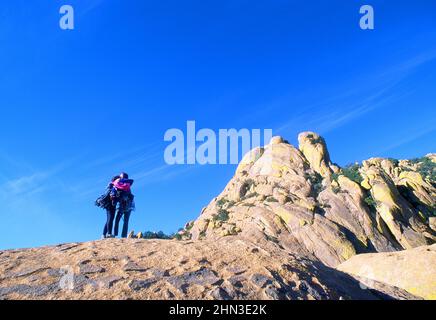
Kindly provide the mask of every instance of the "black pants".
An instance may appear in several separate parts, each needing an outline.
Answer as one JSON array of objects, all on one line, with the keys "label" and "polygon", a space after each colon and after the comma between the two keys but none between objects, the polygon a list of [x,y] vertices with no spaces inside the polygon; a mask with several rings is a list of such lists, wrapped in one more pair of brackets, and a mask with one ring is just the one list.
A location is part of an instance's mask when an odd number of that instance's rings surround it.
[{"label": "black pants", "polygon": [[119,224],[122,217],[123,217],[123,227],[121,237],[123,238],[127,238],[128,231],[129,227],[129,222],[131,211],[124,211],[123,209],[119,209],[115,220],[115,236],[118,236]]},{"label": "black pants", "polygon": [[111,208],[106,210],[107,215],[107,219],[103,232],[103,236],[112,235],[114,218],[115,218],[115,208]]}]

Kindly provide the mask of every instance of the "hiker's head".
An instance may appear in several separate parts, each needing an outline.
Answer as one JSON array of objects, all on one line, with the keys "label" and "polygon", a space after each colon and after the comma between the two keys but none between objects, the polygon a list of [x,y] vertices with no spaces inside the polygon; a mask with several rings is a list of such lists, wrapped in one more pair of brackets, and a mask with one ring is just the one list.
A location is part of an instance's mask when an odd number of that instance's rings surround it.
[{"label": "hiker's head", "polygon": [[114,176],[111,181],[114,182],[119,179],[120,179],[120,176]]},{"label": "hiker's head", "polygon": [[123,172],[123,173],[120,174],[120,178],[123,179],[128,179],[129,177],[129,175],[128,174]]}]

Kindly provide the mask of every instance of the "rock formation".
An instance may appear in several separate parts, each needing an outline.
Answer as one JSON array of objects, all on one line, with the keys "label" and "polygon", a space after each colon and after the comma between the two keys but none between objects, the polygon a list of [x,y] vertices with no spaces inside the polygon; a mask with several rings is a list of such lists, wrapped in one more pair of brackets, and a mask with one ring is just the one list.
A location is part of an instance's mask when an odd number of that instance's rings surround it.
[{"label": "rock formation", "polygon": [[128,239],[124,240],[110,239],[95,242],[70,244],[27,250],[5,251],[0,253],[0,299],[101,299],[113,300],[136,299],[208,299],[212,300],[249,299],[275,300],[280,299],[304,300],[345,299],[418,299],[418,297],[392,286],[374,281],[370,290],[361,287],[361,283],[351,276],[306,258],[287,253],[271,245],[262,248],[251,242],[230,237],[214,241],[181,241]]},{"label": "rock formation", "polygon": [[413,167],[407,161],[402,163],[387,159],[371,159],[358,166],[342,169],[332,163],[324,139],[315,133],[307,132],[299,135],[299,150],[277,136],[264,148],[255,149],[242,160],[235,175],[223,192],[206,207],[190,231],[193,239],[213,239],[233,235],[259,243],[272,242],[284,250],[318,260],[333,268],[357,254],[373,252],[388,252],[418,247],[435,243],[436,235],[431,225],[432,218],[435,214],[436,192],[434,182],[421,175],[417,169],[419,162]]},{"label": "rock formation", "polygon": [[338,267],[339,270],[350,274],[361,279],[365,279],[366,283],[370,283],[372,280],[385,283],[397,287],[404,288],[409,292],[426,299],[431,300],[436,300],[436,245],[428,247],[422,247],[411,250],[393,253],[381,254],[367,254],[354,257]]},{"label": "rock formation", "polygon": [[[234,176],[221,194],[205,207],[197,220],[186,224],[185,229],[177,234],[177,240],[145,240],[147,233],[131,234],[130,240],[111,239],[88,243],[62,245],[37,249],[6,251],[0,252],[0,299],[266,299],[435,299],[435,290],[434,244],[436,240],[436,221],[435,154],[430,154],[420,159],[398,161],[391,159],[374,158],[342,169],[332,162],[324,139],[315,133],[307,132],[299,135],[299,148],[294,147],[280,137],[274,137],[269,145],[252,150],[241,161]],[[391,276],[400,269],[403,277],[396,280]]]}]

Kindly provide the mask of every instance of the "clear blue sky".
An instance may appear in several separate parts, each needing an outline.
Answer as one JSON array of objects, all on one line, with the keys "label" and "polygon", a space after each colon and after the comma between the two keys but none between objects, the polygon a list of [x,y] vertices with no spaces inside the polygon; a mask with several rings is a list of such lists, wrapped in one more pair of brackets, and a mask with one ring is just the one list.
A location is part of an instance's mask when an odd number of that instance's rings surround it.
[{"label": "clear blue sky", "polygon": [[[184,128],[187,120],[195,120],[200,128],[271,128],[294,144],[299,131],[313,130],[323,134],[327,140],[333,160],[341,165],[375,156],[410,158],[436,151],[436,2],[432,0],[408,1],[281,1],[222,0],[218,1],[166,0],[159,1],[129,0],[16,0],[0,2],[0,103],[1,109],[0,162],[0,249],[99,239],[105,216],[93,203],[111,176],[123,170],[136,179],[137,210],[132,217],[132,229],[172,232],[198,216],[202,208],[222,190],[235,171],[235,166],[166,166],[163,160],[165,130],[171,128]],[[62,31],[58,26],[60,6],[64,4],[74,5],[76,15],[74,31]],[[375,9],[375,31],[362,31],[359,27],[359,7],[371,3]]]}]

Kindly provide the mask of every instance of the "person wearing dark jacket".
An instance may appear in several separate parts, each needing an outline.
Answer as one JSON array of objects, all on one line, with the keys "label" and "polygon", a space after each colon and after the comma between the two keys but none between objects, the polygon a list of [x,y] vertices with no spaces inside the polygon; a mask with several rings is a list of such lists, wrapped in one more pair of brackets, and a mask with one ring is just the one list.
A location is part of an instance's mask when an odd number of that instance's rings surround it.
[{"label": "person wearing dark jacket", "polygon": [[115,231],[114,229],[115,238],[119,233],[119,224],[122,217],[123,219],[123,228],[121,234],[121,238],[127,238],[128,231],[129,225],[129,221],[131,213],[134,207],[134,197],[131,191],[131,187],[135,180],[129,179],[128,174],[122,173],[119,178],[113,182],[113,187],[112,194],[116,194],[115,201],[115,208],[118,203],[118,211],[115,220]]},{"label": "person wearing dark jacket", "polygon": [[121,177],[117,176],[112,179],[107,188],[107,190],[104,197],[106,200],[104,200],[104,204],[103,205],[106,210],[107,218],[103,231],[103,238],[113,238],[113,225],[115,217],[116,209],[116,207],[113,202],[111,196],[111,194],[114,188],[114,182],[120,178]]}]

